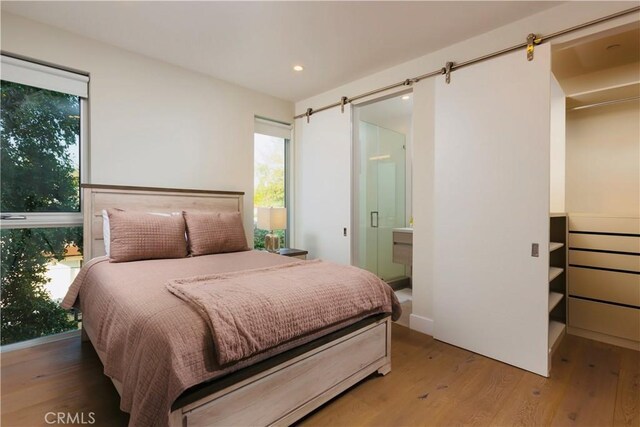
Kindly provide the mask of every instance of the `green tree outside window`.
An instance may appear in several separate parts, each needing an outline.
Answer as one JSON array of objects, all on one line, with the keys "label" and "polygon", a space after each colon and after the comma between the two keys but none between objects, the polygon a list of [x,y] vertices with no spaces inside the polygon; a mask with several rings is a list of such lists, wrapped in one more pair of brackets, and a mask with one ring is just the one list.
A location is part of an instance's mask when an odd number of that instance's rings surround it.
[{"label": "green tree outside window", "polygon": [[[79,169],[80,101],[78,97],[10,82],[2,81],[0,85],[1,110],[0,118],[0,205],[2,213],[13,212],[80,212]],[[47,265],[53,260],[61,260],[71,251],[82,251],[82,227],[60,227],[56,228],[35,228],[1,229],[0,234],[0,274],[1,344],[8,344],[77,328],[78,322],[51,297],[45,286],[49,281],[46,275]]]},{"label": "green tree outside window", "polygon": [[[285,140],[281,138],[273,137],[256,133],[254,141],[255,146],[254,185],[254,207],[285,207]],[[254,226],[254,249],[264,249],[264,244],[265,236],[270,232],[267,230],[262,230]],[[279,236],[282,245],[285,241],[285,230],[274,230],[274,234]]]}]

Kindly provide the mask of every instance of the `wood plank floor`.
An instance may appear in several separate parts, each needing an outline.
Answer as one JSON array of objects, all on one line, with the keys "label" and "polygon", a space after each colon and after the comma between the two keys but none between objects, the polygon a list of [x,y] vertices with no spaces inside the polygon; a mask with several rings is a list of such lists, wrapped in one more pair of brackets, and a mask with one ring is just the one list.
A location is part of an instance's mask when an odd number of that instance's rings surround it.
[{"label": "wood plank floor", "polygon": [[[549,425],[576,426],[640,426],[640,353],[568,335],[554,356],[554,367],[551,378],[546,379],[510,366],[434,340],[427,336],[394,324],[392,342],[392,371],[386,377],[370,377],[299,422],[300,426],[450,426],[454,425],[537,426]],[[118,395],[108,379],[102,375],[102,366],[91,345],[74,338],[1,355],[2,426],[47,426],[44,417],[47,412],[85,413],[85,421],[90,412],[94,412],[95,426],[126,426],[129,417],[118,409]]]}]

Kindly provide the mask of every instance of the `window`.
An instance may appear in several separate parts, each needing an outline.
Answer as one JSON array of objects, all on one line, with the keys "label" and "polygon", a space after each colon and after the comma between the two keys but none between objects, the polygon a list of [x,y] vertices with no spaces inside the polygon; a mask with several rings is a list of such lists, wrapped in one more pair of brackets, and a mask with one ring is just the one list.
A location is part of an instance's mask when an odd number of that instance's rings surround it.
[{"label": "window", "polygon": [[[289,185],[289,161],[290,155],[289,150],[291,126],[257,118],[254,139],[254,248],[259,249],[264,249],[265,236],[270,230],[257,229],[257,207],[289,207],[288,197],[290,196]],[[281,246],[289,247],[289,209],[287,209],[287,230],[274,230],[274,234],[280,237]]]},{"label": "window", "polygon": [[82,221],[80,191],[82,155],[82,144],[86,142],[83,137],[88,80],[86,76],[36,64],[3,55],[0,86],[1,102],[0,125],[0,208],[2,220],[0,224],[1,344],[4,345],[79,328],[75,315],[62,309],[59,303],[82,263]]}]

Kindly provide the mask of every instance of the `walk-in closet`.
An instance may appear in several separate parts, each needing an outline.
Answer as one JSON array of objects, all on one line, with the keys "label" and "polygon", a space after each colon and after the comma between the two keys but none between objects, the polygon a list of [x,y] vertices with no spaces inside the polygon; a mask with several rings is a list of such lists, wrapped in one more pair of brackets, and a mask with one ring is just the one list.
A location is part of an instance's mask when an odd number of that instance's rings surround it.
[{"label": "walk-in closet", "polygon": [[640,350],[640,192],[640,29],[637,24],[623,26],[555,46],[552,53],[552,69],[566,97],[565,134],[565,184],[564,211],[568,214],[567,319],[568,333]]}]

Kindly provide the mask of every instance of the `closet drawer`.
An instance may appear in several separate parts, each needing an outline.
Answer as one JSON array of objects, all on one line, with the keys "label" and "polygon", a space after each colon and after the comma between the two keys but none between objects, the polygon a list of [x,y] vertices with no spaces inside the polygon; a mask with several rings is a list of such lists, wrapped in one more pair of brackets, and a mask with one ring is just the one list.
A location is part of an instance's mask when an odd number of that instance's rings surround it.
[{"label": "closet drawer", "polygon": [[569,297],[569,326],[589,330],[617,337],[635,341],[640,341],[640,310],[603,303],[588,301]]},{"label": "closet drawer", "polygon": [[574,265],[587,266],[628,271],[636,272],[640,272],[640,256],[634,255],[627,255],[607,253],[597,252],[592,252],[573,250],[569,250],[569,264]]},{"label": "closet drawer", "polygon": [[640,234],[640,218],[622,217],[612,217],[586,216],[571,214],[569,218],[569,231],[616,233],[635,234]]},{"label": "closet drawer", "polygon": [[640,237],[634,236],[597,235],[570,233],[569,238],[569,247],[572,248],[593,249],[634,253],[640,253]]},{"label": "closet drawer", "polygon": [[636,306],[640,306],[640,275],[633,274],[581,268],[577,267],[569,267],[568,271],[569,283],[569,294],[595,299]]}]

